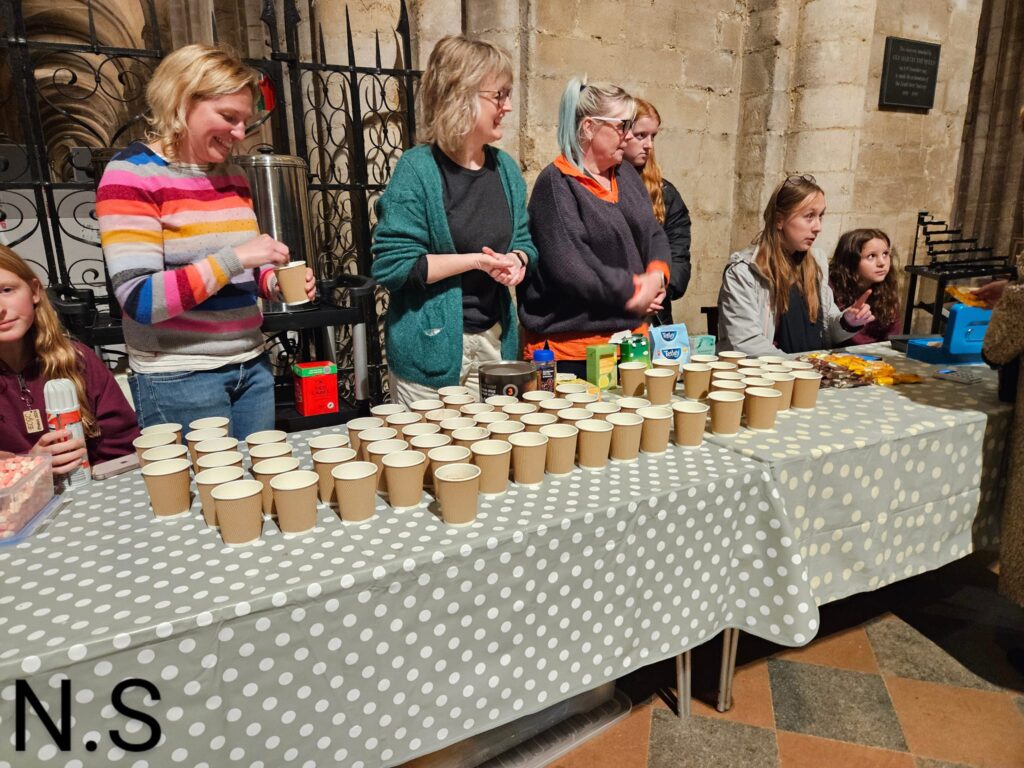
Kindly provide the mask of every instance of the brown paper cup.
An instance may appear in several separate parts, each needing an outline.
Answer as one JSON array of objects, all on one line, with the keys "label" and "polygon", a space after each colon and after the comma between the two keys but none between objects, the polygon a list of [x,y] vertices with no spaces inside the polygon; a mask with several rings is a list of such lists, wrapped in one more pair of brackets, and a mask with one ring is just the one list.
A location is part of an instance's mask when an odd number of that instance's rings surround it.
[{"label": "brown paper cup", "polygon": [[427,458],[424,454],[416,450],[404,450],[384,455],[382,459],[383,471],[385,473],[390,505],[396,509],[411,508],[419,505],[422,499]]},{"label": "brown paper cup", "polygon": [[543,481],[545,469],[548,438],[538,432],[524,432],[510,436],[509,442],[512,447],[513,478],[518,485],[537,485]]},{"label": "brown paper cup", "polygon": [[249,451],[249,462],[250,466],[264,460],[275,458],[285,457],[293,455],[293,449],[290,443],[284,442],[280,443],[270,443],[253,446]]},{"label": "brown paper cup", "polygon": [[310,454],[315,453],[321,450],[326,450],[334,448],[349,447],[350,443],[348,435],[343,433],[331,433],[310,438],[307,443]]},{"label": "brown paper cup", "polygon": [[813,371],[815,366],[811,363],[806,361],[786,359],[781,365],[792,371]]},{"label": "brown paper cup", "polygon": [[763,365],[781,365],[789,359],[783,356],[771,355],[757,357],[757,360]]},{"label": "brown paper cup", "polygon": [[716,362],[706,363],[714,371],[735,371],[738,369],[738,365],[734,361],[719,360]]},{"label": "brown paper cup", "polygon": [[474,414],[473,419],[477,425],[487,428],[496,423],[509,420],[509,416],[503,412],[497,411]]},{"label": "brown paper cup", "polygon": [[518,421],[507,420],[507,421],[494,423],[489,426],[491,434],[491,438],[507,442],[511,435],[525,431],[525,425]]},{"label": "brown paper cup", "polygon": [[400,432],[404,427],[414,424],[422,422],[423,414],[419,413],[405,411],[387,416],[385,420],[387,426],[395,429]]},{"label": "brown paper cup", "polygon": [[437,497],[444,522],[450,525],[462,525],[470,523],[476,518],[477,506],[477,497],[479,492],[481,469],[476,465],[460,463],[447,465],[438,469],[435,473],[435,483],[437,490]]},{"label": "brown paper cup", "polygon": [[223,467],[234,467],[243,468],[243,454],[239,451],[235,450],[206,454],[199,456],[196,462],[195,467],[196,472],[201,472],[208,469]]},{"label": "brown paper cup", "polygon": [[319,478],[318,493],[321,501],[329,505],[337,505],[337,500],[335,496],[335,485],[332,474],[333,469],[337,466],[355,460],[358,456],[353,448],[335,448],[317,452],[312,455],[314,469],[317,473]]},{"label": "brown paper cup", "polygon": [[189,431],[194,431],[208,429],[222,429],[229,433],[230,427],[230,418],[225,416],[216,416],[212,417],[206,417],[194,420],[189,423]]},{"label": "brown paper cup", "polygon": [[486,403],[474,402],[460,406],[459,410],[462,415],[472,418],[478,414],[494,412],[496,410],[494,406]]},{"label": "brown paper cup", "polygon": [[597,394],[587,392],[566,395],[565,399],[569,401],[573,408],[584,408],[589,404],[601,401],[600,400],[600,396]]},{"label": "brown paper cup", "polygon": [[414,424],[409,424],[401,429],[401,434],[402,438],[408,441],[417,436],[440,433],[440,424],[423,422],[419,422]]},{"label": "brown paper cup", "polygon": [[665,405],[670,402],[677,381],[678,369],[653,368],[644,371],[647,393],[647,397],[653,405]]},{"label": "brown paper cup", "polygon": [[764,377],[772,382],[772,386],[782,394],[779,403],[778,411],[784,411],[790,408],[791,401],[795,379],[790,373],[767,373]]},{"label": "brown paper cup", "polygon": [[308,470],[297,470],[275,475],[269,480],[272,491],[274,506],[277,513],[277,522],[282,533],[289,534],[303,533],[313,529],[316,525],[317,513],[317,498],[318,474]]},{"label": "brown paper cup", "polygon": [[545,400],[554,399],[556,396],[554,392],[543,390],[531,390],[523,393],[521,399],[526,402],[532,403],[538,405]]},{"label": "brown paper cup", "polygon": [[737,393],[741,395],[747,386],[740,381],[720,379],[713,379],[711,385],[711,393],[722,391]]},{"label": "brown paper cup", "polygon": [[541,400],[538,404],[540,412],[557,415],[557,412],[571,407],[571,403],[567,400],[560,397]]},{"label": "brown paper cup", "polygon": [[558,397],[567,398],[569,395],[576,394],[586,393],[588,388],[586,384],[577,384],[568,383],[564,384],[556,384],[555,391]]},{"label": "brown paper cup", "polygon": [[593,470],[601,469],[607,465],[614,426],[606,421],[591,418],[577,422],[575,425],[579,431],[577,451],[578,455],[578,463],[581,468]]},{"label": "brown paper cup", "polygon": [[676,376],[677,382],[680,374],[680,362],[676,360],[671,360],[664,358],[657,358],[652,361],[653,368],[658,369],[671,370]]},{"label": "brown paper cup", "polygon": [[367,446],[371,443],[387,440],[397,439],[398,435],[397,430],[391,427],[379,427],[362,431],[357,435],[357,439],[359,446],[359,456],[360,460],[370,460],[366,452]]},{"label": "brown paper cup", "polygon": [[234,466],[225,466],[202,470],[195,477],[196,485],[200,499],[204,518],[207,524],[212,527],[218,527],[216,515],[216,504],[212,494],[213,488],[226,483],[242,479],[244,475],[243,468]]},{"label": "brown paper cup", "polygon": [[617,403],[597,401],[599,402],[590,403],[585,406],[585,409],[592,414],[592,418],[599,420],[606,420],[610,414],[621,412],[621,408]]},{"label": "brown paper cup", "polygon": [[781,398],[781,392],[771,387],[749,387],[745,392],[745,403],[747,407],[747,425],[749,429],[765,431],[774,429],[778,408]]},{"label": "brown paper cup", "polygon": [[425,415],[426,422],[439,424],[442,422],[452,418],[458,418],[461,416],[458,410],[446,407],[427,412]]},{"label": "brown paper cup", "polygon": [[719,351],[718,354],[719,359],[723,361],[736,362],[747,358],[746,353],[735,351]]},{"label": "brown paper cup", "polygon": [[362,417],[350,421],[345,425],[351,448],[359,454],[360,448],[360,442],[358,436],[360,432],[370,429],[382,428],[385,427],[385,423],[382,419],[375,417]]},{"label": "brown paper cup", "polygon": [[465,463],[471,463],[472,459],[472,453],[469,448],[463,446],[447,445],[430,449],[427,454],[429,465],[429,473],[432,479],[437,470],[442,467],[452,464]]},{"label": "brown paper cup", "polygon": [[718,355],[702,355],[698,354],[696,355],[691,355],[690,362],[694,364],[706,364],[713,363],[718,361]]},{"label": "brown paper cup", "polygon": [[709,393],[712,370],[708,365],[699,363],[691,363],[682,366],[685,396],[688,400],[695,401],[704,399]]},{"label": "brown paper cup", "polygon": [[729,435],[736,434],[739,430],[745,396],[741,392],[727,391],[717,391],[709,394],[708,399],[710,407],[711,421],[711,429],[714,434]]},{"label": "brown paper cup", "polygon": [[794,370],[792,374],[795,380],[791,402],[791,407],[797,409],[813,409],[816,405],[821,378],[821,374],[814,371]]},{"label": "brown paper cup", "polygon": [[447,396],[458,395],[471,395],[472,391],[468,387],[460,385],[450,385],[448,386],[442,387],[437,390],[438,397],[442,398]]},{"label": "brown paper cup", "polygon": [[223,428],[207,428],[199,430],[194,430],[185,434],[185,443],[189,450],[191,460],[194,464],[196,460],[195,446],[200,442],[227,436],[227,431]]},{"label": "brown paper cup", "polygon": [[151,448],[143,452],[139,459],[142,466],[158,461],[180,458],[188,458],[189,452],[186,446],[173,442],[170,444]]},{"label": "brown paper cup", "polygon": [[747,377],[742,379],[741,381],[748,389],[756,387],[757,388],[772,388],[773,382],[765,378],[759,376],[757,377]]},{"label": "brown paper cup", "polygon": [[698,447],[702,442],[709,408],[707,404],[697,402],[687,401],[674,403],[672,407],[674,426],[674,441],[676,445],[686,447]]},{"label": "brown paper cup", "polygon": [[433,483],[432,471],[428,454],[430,450],[452,444],[450,436],[438,433],[427,435],[418,435],[413,437],[409,440],[411,449],[418,451],[424,455],[427,459],[427,464],[425,472],[424,483],[425,487],[432,487]]},{"label": "brown paper cup", "polygon": [[574,426],[567,424],[551,424],[541,428],[540,432],[548,438],[546,464],[546,472],[554,476],[562,476],[571,473],[574,468],[577,438],[579,430]]},{"label": "brown paper cup", "polygon": [[203,456],[223,452],[236,451],[238,447],[238,440],[232,437],[219,437],[199,442],[194,444],[195,463]]},{"label": "brown paper cup", "polygon": [[281,430],[263,430],[248,435],[245,439],[245,443],[250,449],[256,445],[262,444],[284,442],[287,440],[287,433]]},{"label": "brown paper cup", "polygon": [[371,416],[386,420],[388,416],[408,412],[407,406],[399,404],[386,403],[372,407],[370,410]]},{"label": "brown paper cup", "polygon": [[236,480],[215,487],[211,494],[215,502],[217,519],[222,537],[225,544],[236,546],[252,543],[259,540],[263,525],[262,502],[262,483],[256,480]]},{"label": "brown paper cup", "polygon": [[473,394],[464,394],[446,395],[441,398],[446,407],[458,410],[464,405],[475,403],[476,399]]},{"label": "brown paper cup", "polygon": [[766,371],[762,368],[741,367],[736,371],[741,377],[740,381],[745,378],[760,378]]},{"label": "brown paper cup", "polygon": [[453,432],[459,429],[467,428],[476,426],[476,422],[471,418],[462,416],[445,420],[439,423],[442,433],[452,436]]},{"label": "brown paper cup", "polygon": [[647,364],[643,362],[634,361],[619,364],[618,369],[620,386],[625,397],[636,397],[643,396],[645,392],[645,379],[644,374],[647,369]]},{"label": "brown paper cup", "polygon": [[141,429],[139,434],[144,435],[160,433],[171,433],[175,435],[175,442],[178,444],[183,444],[183,429],[181,424],[175,423],[162,423],[149,426]]},{"label": "brown paper cup", "polygon": [[651,407],[638,410],[637,414],[643,418],[640,449],[645,453],[658,454],[663,453],[667,450],[672,423],[672,412],[670,408],[664,407]]},{"label": "brown paper cup", "polygon": [[173,432],[165,431],[163,432],[157,432],[141,435],[133,440],[133,445],[141,464],[142,456],[145,452],[154,448],[165,446],[177,443],[176,436]]},{"label": "brown paper cup", "polygon": [[548,425],[557,423],[558,419],[555,413],[535,413],[524,415],[521,419],[521,423],[523,423],[527,432],[539,432],[542,427]]},{"label": "brown paper cup", "polygon": [[509,405],[515,405],[519,403],[518,399],[515,397],[507,395],[493,395],[485,399],[485,403],[493,406],[496,410],[500,410]]},{"label": "brown paper cup", "polygon": [[505,493],[507,489],[511,463],[511,455],[512,447],[508,442],[499,440],[484,440],[474,443],[471,447],[473,463],[481,469],[480,484],[480,492],[486,495],[497,495]]},{"label": "brown paper cup", "polygon": [[278,284],[284,303],[291,305],[299,305],[308,303],[309,299],[306,290],[306,266],[304,261],[295,261],[274,269]]},{"label": "brown paper cup", "polygon": [[150,463],[141,469],[154,513],[158,517],[167,517],[186,513],[191,509],[189,461],[183,457]]},{"label": "brown paper cup", "polygon": [[636,397],[624,397],[616,401],[620,408],[620,412],[625,412],[634,413],[641,408],[649,407],[651,405],[650,401],[644,398]]},{"label": "brown paper cup", "polygon": [[610,450],[610,456],[613,460],[625,462],[635,461],[638,457],[642,432],[643,418],[635,413],[621,412],[607,416],[607,421],[613,425],[613,429]]},{"label": "brown paper cup", "polygon": [[726,371],[714,370],[711,375],[712,383],[722,380],[735,381],[742,381],[746,376],[737,370],[732,370]]},{"label": "brown paper cup", "polygon": [[761,373],[764,374],[771,373],[784,374],[788,374],[792,373],[792,369],[784,365],[766,365],[761,368]]},{"label": "brown paper cup", "polygon": [[540,408],[534,403],[518,402],[503,407],[502,411],[508,415],[513,421],[521,422],[523,416],[538,412]]},{"label": "brown paper cup", "polygon": [[265,516],[272,516],[274,512],[274,497],[270,483],[271,479],[277,475],[297,470],[299,466],[299,460],[292,457],[278,457],[280,458],[269,459],[253,464],[252,473],[255,479],[263,483],[262,500],[262,511]]},{"label": "brown paper cup", "polygon": [[582,407],[572,407],[561,410],[557,412],[558,420],[563,423],[576,424],[577,422],[593,418],[593,413]]},{"label": "brown paper cup", "polygon": [[444,403],[439,399],[422,399],[410,403],[408,407],[411,412],[423,414],[424,415],[432,411],[444,408]]},{"label": "brown paper cup", "polygon": [[383,457],[389,454],[407,450],[409,446],[406,441],[398,439],[387,439],[369,443],[364,442],[363,447],[367,460],[375,464],[378,468],[378,492],[384,494],[388,493],[386,478],[383,468]]},{"label": "brown paper cup", "polygon": [[353,522],[364,521],[373,516],[375,510],[378,467],[371,462],[351,461],[333,467],[330,473],[334,484],[330,495],[337,500],[337,504],[342,520]]}]

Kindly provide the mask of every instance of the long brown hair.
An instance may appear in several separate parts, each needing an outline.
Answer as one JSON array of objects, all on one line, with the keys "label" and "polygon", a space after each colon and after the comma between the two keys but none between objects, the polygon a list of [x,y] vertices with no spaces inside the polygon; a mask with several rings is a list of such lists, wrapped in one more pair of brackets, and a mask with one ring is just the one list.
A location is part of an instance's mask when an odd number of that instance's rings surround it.
[{"label": "long brown hair", "polygon": [[79,402],[84,433],[92,438],[99,434],[86,394],[86,388],[78,353],[68,337],[42,285],[27,263],[14,250],[0,244],[0,269],[10,272],[30,286],[39,290],[39,300],[35,307],[35,323],[24,338],[25,342],[33,345],[34,353],[44,380],[67,378],[74,383]]},{"label": "long brown hair", "polygon": [[870,306],[877,322],[886,328],[894,322],[900,310],[898,265],[896,255],[891,248],[891,241],[886,233],[878,229],[862,228],[843,233],[840,237],[830,263],[830,279],[838,306],[846,309],[864,292],[859,283],[859,266],[864,246],[873,239],[881,239],[890,249],[890,269],[883,282],[871,286]]},{"label": "long brown hair", "polygon": [[753,241],[758,245],[754,264],[769,283],[770,296],[776,319],[787,311],[791,286],[797,285],[806,302],[809,317],[812,322],[816,322],[819,309],[819,287],[822,276],[816,261],[810,253],[806,254],[799,264],[794,264],[784,251],[779,223],[786,220],[802,207],[809,197],[819,194],[824,198],[824,192],[812,175],[789,176],[775,188],[765,209],[763,219],[765,226]]},{"label": "long brown hair", "polygon": [[[653,143],[647,155],[646,163],[640,175],[650,196],[654,213],[659,223],[664,225],[666,214],[663,189],[663,175],[655,157],[655,149]],[[661,126],[661,116],[653,104],[641,98],[634,97],[636,105],[636,114],[635,119],[648,118],[655,120]]]}]

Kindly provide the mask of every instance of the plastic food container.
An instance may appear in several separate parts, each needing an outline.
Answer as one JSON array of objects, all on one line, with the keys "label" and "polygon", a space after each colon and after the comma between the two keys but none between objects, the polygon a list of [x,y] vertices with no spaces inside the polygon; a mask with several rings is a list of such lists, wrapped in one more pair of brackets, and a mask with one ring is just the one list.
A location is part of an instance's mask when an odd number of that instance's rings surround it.
[{"label": "plastic food container", "polygon": [[0,541],[14,537],[45,506],[54,495],[51,459],[48,455],[27,455],[0,459]]}]

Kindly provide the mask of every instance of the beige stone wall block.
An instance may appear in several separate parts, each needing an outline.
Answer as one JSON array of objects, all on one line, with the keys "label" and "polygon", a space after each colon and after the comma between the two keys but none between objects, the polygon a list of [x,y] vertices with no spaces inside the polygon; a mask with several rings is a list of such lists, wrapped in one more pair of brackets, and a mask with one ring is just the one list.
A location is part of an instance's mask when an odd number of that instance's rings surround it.
[{"label": "beige stone wall block", "polygon": [[786,168],[795,172],[808,173],[815,173],[823,171],[842,171],[851,167],[855,134],[852,130],[834,129],[828,130],[793,132],[790,138],[786,159]]},{"label": "beige stone wall block", "polygon": [[814,174],[818,185],[825,191],[827,219],[837,218],[851,210],[855,183],[855,173],[851,170],[839,172],[826,172]]},{"label": "beige stone wall block", "polygon": [[738,129],[740,106],[739,100],[735,98],[735,94],[728,94],[710,93],[708,100],[708,129],[710,133],[720,135],[726,134],[735,135]]},{"label": "beige stone wall block", "polygon": [[707,4],[703,2],[699,4],[679,3],[680,7],[675,10],[675,28],[678,32],[680,40],[679,44],[683,49],[710,50],[717,48],[718,19],[716,14],[707,8]]},{"label": "beige stone wall block", "polygon": [[810,43],[800,48],[796,59],[791,86],[796,87],[826,86],[844,84],[864,84],[870,58],[870,50],[861,40],[848,38],[824,42]]},{"label": "beige stone wall block", "polygon": [[[626,17],[636,12],[636,9],[628,9],[621,3],[614,0],[588,0],[579,5],[576,13],[577,29],[580,35],[601,40],[622,42],[628,37],[632,37],[635,42],[642,42],[635,37],[645,38],[649,35],[646,25],[640,24],[634,25],[626,21]],[[552,1],[551,5],[563,5]]]},{"label": "beige stone wall block", "polygon": [[535,77],[529,80],[529,121],[535,126],[541,126],[554,128],[557,124],[560,100],[567,83],[569,77],[559,78],[548,77],[540,78]]},{"label": "beige stone wall block", "polygon": [[658,160],[664,170],[666,176],[678,185],[686,179],[696,175],[701,167],[701,149],[703,138],[702,133],[687,130],[677,131],[671,142],[664,140],[659,133],[657,148]]},{"label": "beige stone wall block", "polygon": [[863,38],[866,30],[873,29],[876,7],[876,0],[811,0],[803,6],[800,22],[800,35],[802,39],[819,41]]},{"label": "beige stone wall block", "polygon": [[530,8],[533,13],[533,20],[534,28],[537,32],[568,37],[573,35],[576,31],[577,14],[579,13],[579,0],[566,0],[562,2],[544,2],[530,3]]},{"label": "beige stone wall block", "polygon": [[613,80],[621,73],[627,70],[630,60],[630,52],[628,48],[621,46],[585,38],[569,39],[543,34],[536,34],[534,41],[534,48],[531,63],[533,71],[565,80],[574,75],[588,75],[591,81],[606,80]]},{"label": "beige stone wall block", "polygon": [[655,104],[662,117],[663,125],[689,131],[703,131],[707,129],[708,113],[708,95],[706,91],[695,89],[685,89],[667,93],[665,97],[654,100],[653,94],[644,96]]},{"label": "beige stone wall block", "polygon": [[740,57],[734,54],[721,51],[687,53],[683,70],[683,80],[687,85],[710,89],[721,92],[734,90],[739,79],[740,67]]},{"label": "beige stone wall block", "polygon": [[746,97],[758,95],[769,91],[773,86],[774,76],[775,53],[774,49],[767,49],[746,54],[742,60],[742,73],[740,89],[742,95]]},{"label": "beige stone wall block", "polygon": [[863,87],[855,85],[837,85],[829,87],[804,88],[796,93],[795,104],[794,127],[798,130],[821,128],[856,128],[860,126],[864,115],[862,103]]},{"label": "beige stone wall block", "polygon": [[898,2],[880,2],[877,25],[891,35],[933,42],[941,42],[947,35],[950,19],[950,5],[956,5],[945,0],[902,0]]},{"label": "beige stone wall block", "polygon": [[744,29],[743,16],[731,15],[718,19],[718,33],[717,37],[718,47],[725,52],[738,53],[742,53]]}]

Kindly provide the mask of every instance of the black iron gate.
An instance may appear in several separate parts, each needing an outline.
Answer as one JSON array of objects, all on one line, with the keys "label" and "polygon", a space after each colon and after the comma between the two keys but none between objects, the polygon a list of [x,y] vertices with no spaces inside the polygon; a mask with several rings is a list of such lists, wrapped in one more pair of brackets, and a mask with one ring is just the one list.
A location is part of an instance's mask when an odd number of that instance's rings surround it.
[{"label": "black iron gate", "polygon": [[[154,0],[139,0],[137,7],[123,9],[130,18],[112,18],[106,5],[82,0],[78,17],[63,4],[61,22],[55,25],[52,8],[22,0],[0,0],[0,239],[30,261],[53,295],[64,298],[68,324],[76,333],[112,344],[119,334],[118,308],[108,292],[96,221],[93,164],[104,148],[124,146],[144,136],[144,89],[164,53]],[[356,66],[355,45],[346,8],[347,64],[329,63],[322,26],[315,22],[309,56],[300,55],[300,11],[295,0],[264,0],[261,11],[266,54],[246,61],[266,74],[276,91],[277,107],[245,147],[270,146],[274,152],[305,157],[310,167],[310,205],[318,276],[331,281],[346,275],[369,275],[373,203],[383,190],[402,151],[415,142],[414,94],[420,73],[412,68],[409,21],[404,0],[395,32],[399,61],[391,68],[382,66],[379,36],[373,66]],[[371,400],[379,400],[387,389],[380,321],[387,298],[378,290],[369,312],[368,356]],[[338,333],[337,352],[343,396],[352,397],[353,341],[346,325]],[[297,351],[284,336],[277,350],[279,368]],[[333,299],[343,304],[349,301],[347,290],[338,288]]]}]

